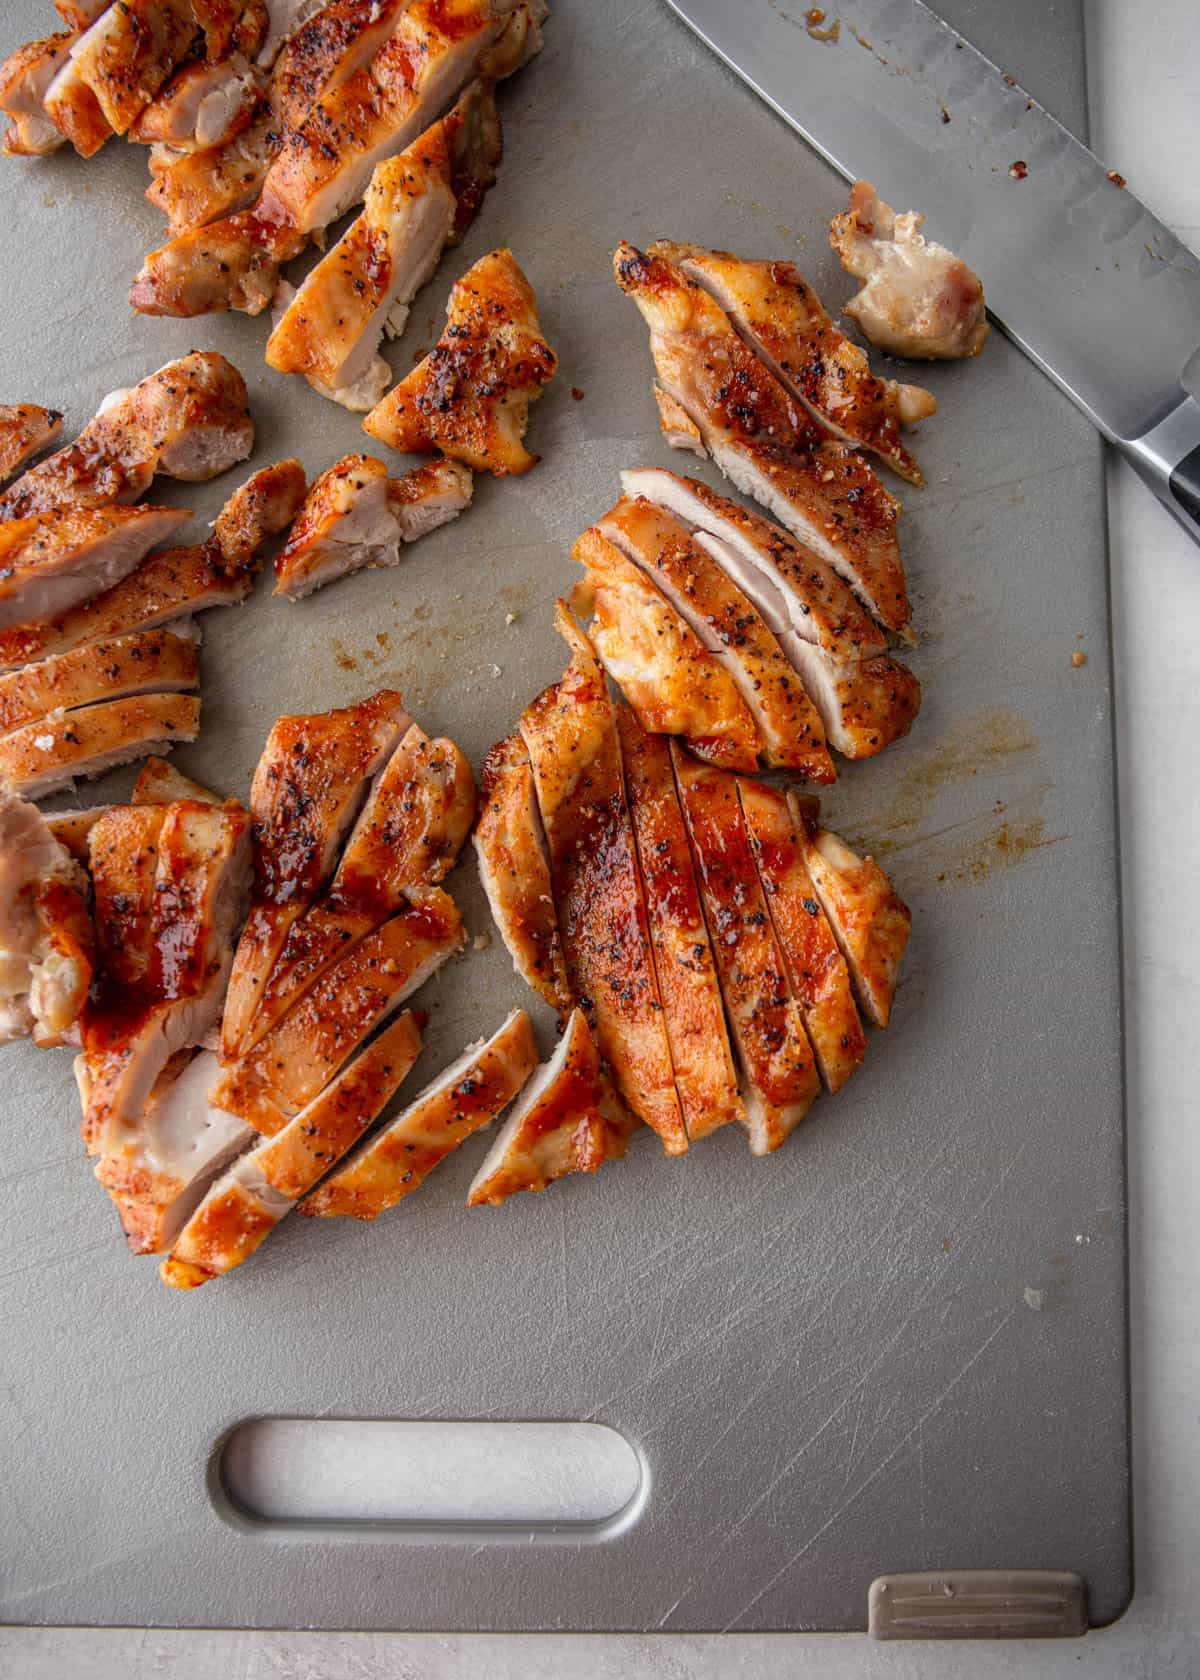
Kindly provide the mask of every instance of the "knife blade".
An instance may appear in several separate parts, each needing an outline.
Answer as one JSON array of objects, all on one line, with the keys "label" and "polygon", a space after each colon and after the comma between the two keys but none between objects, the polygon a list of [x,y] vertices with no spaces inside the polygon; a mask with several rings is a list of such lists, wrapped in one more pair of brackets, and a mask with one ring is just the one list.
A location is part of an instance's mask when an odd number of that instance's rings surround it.
[{"label": "knife blade", "polygon": [[1121,451],[1191,535],[1200,543],[1200,260],[1042,106],[919,0],[854,0],[853,14],[814,15],[797,0],[667,0],[687,25],[845,177],[869,179],[890,203],[927,212],[926,232],[960,254],[982,278],[990,311],[1002,327]]}]

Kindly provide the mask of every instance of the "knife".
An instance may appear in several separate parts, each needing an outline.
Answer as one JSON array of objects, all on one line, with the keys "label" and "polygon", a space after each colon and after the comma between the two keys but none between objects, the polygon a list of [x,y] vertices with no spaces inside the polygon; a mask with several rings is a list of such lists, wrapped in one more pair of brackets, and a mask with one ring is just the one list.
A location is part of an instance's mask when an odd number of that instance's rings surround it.
[{"label": "knife", "polygon": [[812,11],[799,0],[667,0],[688,26],[845,177],[869,179],[891,204],[925,210],[929,232],[960,255],[982,277],[990,311],[1008,335],[1048,374],[1116,447],[1198,543],[1200,534],[1200,261],[1124,187],[1124,183],[1021,88],[918,0],[855,0],[852,14]]}]

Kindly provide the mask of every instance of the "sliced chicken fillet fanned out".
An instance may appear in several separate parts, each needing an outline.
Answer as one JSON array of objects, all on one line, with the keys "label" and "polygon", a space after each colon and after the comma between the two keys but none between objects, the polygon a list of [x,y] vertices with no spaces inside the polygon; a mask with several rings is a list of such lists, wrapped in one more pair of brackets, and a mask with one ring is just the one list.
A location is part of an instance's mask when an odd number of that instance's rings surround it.
[{"label": "sliced chicken fillet fanned out", "polygon": [[419,1188],[430,1172],[471,1134],[492,1122],[517,1095],[538,1065],[537,1049],[528,1015],[520,1008],[512,1013],[489,1040],[473,1043],[396,1118],[353,1150],[341,1166],[300,1204],[300,1212],[310,1217],[350,1216],[371,1221]]},{"label": "sliced chicken fillet fanned out", "polygon": [[690,1142],[695,1142],[732,1120],[745,1121],[714,962],[666,740],[643,731],[632,712],[620,707],[617,717],[625,778],[647,908],[656,973],[680,1100]]},{"label": "sliced chicken fillet fanned out", "polygon": [[473,838],[481,880],[494,919],[518,973],[563,1020],[574,1007],[555,909],[545,840],[528,752],[518,733],[493,746],[481,768],[482,803]]},{"label": "sliced chicken fillet fanned out", "polygon": [[77,779],[91,779],[134,759],[194,740],[199,732],[200,700],[189,694],[151,693],[131,698],[107,701],[68,711],[55,711],[0,739],[0,773],[28,798],[41,799],[68,786]]},{"label": "sliced chicken fillet fanned out", "polygon": [[723,664],[752,714],[760,734],[767,763],[772,767],[793,769],[811,781],[827,783],[836,779],[821,719],[777,641],[753,605],[704,548],[693,542],[687,528],[653,503],[623,500],[599,521],[599,529],[649,575],[711,653]]},{"label": "sliced chicken fillet fanned out", "polygon": [[13,52],[0,66],[0,110],[11,119],[11,126],[4,135],[0,149],[8,156],[46,155],[64,144],[65,135],[46,113],[45,98],[52,82],[65,62],[76,34],[60,32],[31,42]]},{"label": "sliced chicken fillet fanned out", "polygon": [[196,687],[199,677],[195,639],[159,629],[94,643],[0,677],[0,738],[54,711],[63,711],[101,701],[158,692],[178,692]]},{"label": "sliced chicken fillet fanned out", "polygon": [[798,1007],[790,992],[784,960],[774,933],[739,802],[736,778],[699,764],[672,743],[671,752],[723,995],[744,1076],[743,1094],[752,1153],[767,1154],[782,1144],[804,1117],[820,1090],[817,1070]]},{"label": "sliced chicken fillet fanned out", "polygon": [[693,630],[644,572],[595,528],[578,539],[572,554],[585,568],[595,616],[591,632],[593,644],[606,669],[649,732],[682,735],[698,757],[726,768],[753,771],[764,746],[753,716],[725,666],[703,645]]},{"label": "sliced chicken fillet fanned out", "polygon": [[936,412],[936,400],[922,388],[873,377],[865,353],[838,331],[814,292],[791,262],[745,261],[732,254],[658,240],[648,250],[677,264],[687,275],[705,287],[774,374],[819,423],[830,428],[844,443],[873,451],[900,476],[919,486],[924,481],[918,464],[900,440],[900,424],[911,424]]},{"label": "sliced chicken fillet fanned out", "polygon": [[622,1158],[636,1121],[626,1112],[604,1081],[595,1045],[582,1010],[573,1011],[555,1053],[531,1078],[469,1187],[467,1206],[498,1205],[519,1191],[542,1191],[555,1181],[574,1172],[596,1172],[605,1162]]},{"label": "sliced chicken fillet fanned out", "polygon": [[87,881],[83,870],[37,809],[0,781],[0,1044],[28,1035],[44,1047],[61,1043],[74,1026],[86,1001],[94,966],[94,934],[87,901]]},{"label": "sliced chicken fillet fanned out", "polygon": [[255,1015],[272,969],[293,923],[301,917],[332,872],[341,844],[368,796],[371,780],[391,756],[411,722],[398,692],[383,690],[358,705],[321,714],[281,717],[271,730],[251,783],[250,808],[254,826],[255,880],[250,912],[237,949],[222,1028],[222,1058],[231,1060],[256,1042]]},{"label": "sliced chicken fillet fanned out", "polygon": [[143,506],[135,508],[116,506],[57,509],[0,523],[0,631],[27,620],[36,620],[60,614],[120,581],[140,563],[151,548],[168,538],[191,517],[190,510]]},{"label": "sliced chicken fillet fanned out", "polygon": [[235,1114],[266,1135],[273,1135],[320,1092],[366,1038],[463,945],[462,925],[452,899],[438,888],[414,889],[402,909],[352,949],[302,996],[295,1006],[240,1059],[223,1064],[221,1076],[210,1094],[213,1103]]},{"label": "sliced chicken fillet fanned out", "polygon": [[0,482],[10,478],[35,456],[43,452],[59,435],[62,425],[62,413],[33,404],[0,405]]},{"label": "sliced chicken fillet fanned out", "polygon": [[415,1018],[406,1012],[285,1127],[238,1158],[204,1198],[179,1235],[159,1272],[163,1282],[174,1288],[194,1288],[249,1259],[277,1224],[372,1124],[399,1087],[420,1052],[420,1034]]},{"label": "sliced chicken fillet fanned out", "polygon": [[629,1107],[658,1133],[668,1154],[683,1153],[687,1146],[649,943],[649,932],[624,789],[614,712],[602,668],[588,642],[560,601],[555,623],[571,650],[571,662],[561,681],[548,689],[522,714],[521,731],[529,755],[548,846],[552,887],[572,993],[594,1018],[597,1043]]}]

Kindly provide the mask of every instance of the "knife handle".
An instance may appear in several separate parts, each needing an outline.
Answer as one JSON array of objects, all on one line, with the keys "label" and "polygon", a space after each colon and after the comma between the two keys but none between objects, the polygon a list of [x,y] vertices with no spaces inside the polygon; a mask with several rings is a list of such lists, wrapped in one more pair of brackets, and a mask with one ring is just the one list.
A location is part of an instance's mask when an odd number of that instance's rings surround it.
[{"label": "knife handle", "polygon": [[1118,443],[1118,447],[1141,477],[1195,541],[1200,544],[1200,404],[1189,395],[1160,424],[1138,439]]}]

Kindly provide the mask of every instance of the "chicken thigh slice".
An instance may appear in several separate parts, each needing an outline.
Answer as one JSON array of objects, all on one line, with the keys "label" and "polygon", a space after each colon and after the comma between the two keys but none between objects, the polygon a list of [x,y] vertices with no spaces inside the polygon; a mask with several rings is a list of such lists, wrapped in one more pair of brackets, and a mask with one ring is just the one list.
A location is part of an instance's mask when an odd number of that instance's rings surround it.
[{"label": "chicken thigh slice", "polygon": [[28,43],[14,51],[0,66],[0,110],[11,119],[11,126],[4,135],[0,148],[6,156],[46,155],[64,144],[65,135],[46,112],[45,99],[52,82],[65,62],[76,34],[60,32]]},{"label": "chicken thigh slice", "polygon": [[200,700],[189,694],[151,693],[131,698],[106,701],[72,710],[52,712],[0,739],[0,773],[28,798],[40,799],[71,785],[76,779],[94,779],[109,770],[143,756],[194,740],[199,732]]},{"label": "chicken thigh slice", "polygon": [[10,478],[35,456],[44,452],[59,435],[62,425],[62,413],[33,404],[0,405],[0,482]]},{"label": "chicken thigh slice", "polygon": [[[156,629],[95,643],[0,676],[0,738],[54,711],[66,711],[100,701],[153,693],[181,692],[198,686],[199,676],[195,637]],[[186,620],[176,627],[183,632]]]},{"label": "chicken thigh slice", "polygon": [[37,620],[61,614],[116,584],[137,567],[151,548],[165,540],[191,517],[190,510],[146,506],[136,507],[112,506],[57,509],[0,523],[0,630],[7,630],[25,620]]},{"label": "chicken thigh slice", "polygon": [[45,1047],[62,1043],[75,1025],[87,997],[94,966],[94,930],[89,912],[86,874],[37,809],[0,780],[0,1044],[28,1035]]}]

